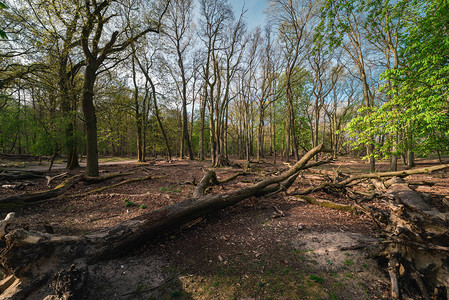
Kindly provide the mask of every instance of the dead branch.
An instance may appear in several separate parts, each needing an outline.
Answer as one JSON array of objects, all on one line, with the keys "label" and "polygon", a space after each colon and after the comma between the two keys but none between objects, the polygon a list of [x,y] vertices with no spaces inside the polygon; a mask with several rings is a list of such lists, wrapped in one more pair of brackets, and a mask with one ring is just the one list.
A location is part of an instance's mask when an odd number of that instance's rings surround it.
[{"label": "dead branch", "polygon": [[95,193],[99,192],[112,188],[120,186],[126,184],[148,180],[152,178],[152,176],[147,176],[145,177],[135,178],[122,181],[118,183],[111,185],[103,187],[93,190],[83,193],[71,195],[66,196],[68,197],[79,197],[84,196]]},{"label": "dead branch", "polygon": [[246,172],[241,172],[243,171],[236,173],[227,178],[223,180],[218,180],[219,184],[223,184],[233,180],[239,177],[240,176],[244,176],[250,174]]},{"label": "dead branch", "polygon": [[85,176],[81,179],[88,184],[94,184],[106,181],[110,179],[111,179],[124,176],[132,175],[134,173],[128,172],[130,173],[118,173],[112,174],[105,176],[95,177]]},{"label": "dead branch", "polygon": [[55,179],[64,177],[69,173],[65,172],[63,173],[62,173],[52,177],[50,176],[45,176],[45,177],[47,180],[47,186],[50,187],[51,180],[52,182]]},{"label": "dead branch", "polygon": [[352,176],[344,180],[340,181],[336,183],[336,187],[343,187],[353,181],[364,179],[378,179],[392,177],[404,177],[415,174],[431,173],[437,171],[449,168],[449,164],[445,164],[443,165],[439,165],[431,167],[420,168],[416,169],[407,170],[391,172],[384,172],[364,174]]},{"label": "dead branch", "polygon": [[[69,189],[79,182],[84,181],[88,183],[96,183],[108,180],[117,177],[122,176],[129,175],[129,173],[120,173],[116,174],[112,174],[107,176],[95,178],[91,177],[87,177],[81,174],[76,175],[69,178],[54,188],[49,190],[10,196],[0,199],[0,204],[8,204],[13,203],[19,205],[24,205],[32,203],[39,202],[56,198],[61,196]],[[47,178],[49,184],[53,179],[61,176],[67,174],[65,173],[53,177]],[[119,185],[129,183],[129,182],[140,181],[137,179],[126,182],[124,182],[117,184]],[[97,192],[107,188],[113,187],[118,185],[114,185],[114,186],[105,187],[101,189],[94,191]],[[87,193],[94,193],[92,191]]]},{"label": "dead branch", "polygon": [[199,198],[203,196],[204,196],[204,192],[207,187],[208,187],[210,183],[214,185],[219,184],[215,171],[211,170],[209,170],[204,176],[196,188],[193,193],[193,197],[195,198]]},{"label": "dead branch", "polygon": [[337,182],[326,182],[314,187],[308,189],[303,191],[295,191],[290,194],[293,195],[306,195],[317,191],[329,189],[343,189],[349,186],[354,185],[354,182],[363,181],[369,179],[378,179],[396,177],[404,177],[415,174],[431,173],[437,171],[443,170],[449,168],[449,164],[435,166],[409,170],[390,172],[371,173],[352,176]]},{"label": "dead branch", "polygon": [[43,172],[33,171],[13,170],[2,170],[0,173],[0,180],[20,180],[33,179],[45,177]]}]

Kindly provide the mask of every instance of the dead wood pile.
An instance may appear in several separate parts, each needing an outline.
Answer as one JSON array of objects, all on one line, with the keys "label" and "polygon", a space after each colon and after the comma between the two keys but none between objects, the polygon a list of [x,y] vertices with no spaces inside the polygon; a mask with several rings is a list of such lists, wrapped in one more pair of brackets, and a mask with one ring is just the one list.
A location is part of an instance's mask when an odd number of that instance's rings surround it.
[{"label": "dead wood pile", "polygon": [[[356,211],[363,211],[372,217],[381,230],[383,239],[374,252],[373,256],[383,259],[388,262],[387,268],[391,282],[391,297],[395,299],[414,297],[417,293],[424,299],[449,299],[449,205],[444,210],[444,201],[437,207],[423,195],[411,188],[416,186],[417,182],[408,183],[402,178],[414,174],[428,173],[449,168],[449,164],[403,171],[365,174],[350,176],[334,175],[333,179],[326,173],[328,181],[303,191],[295,191],[289,194],[300,197],[307,202],[334,208],[331,202],[303,196],[317,191],[344,194],[356,200],[352,208]],[[375,197],[383,197],[387,203],[388,210],[381,210],[367,203]],[[376,187],[376,191],[364,192],[351,188],[363,182]],[[350,209],[345,204],[344,209]],[[341,209],[340,205],[335,209]]]}]

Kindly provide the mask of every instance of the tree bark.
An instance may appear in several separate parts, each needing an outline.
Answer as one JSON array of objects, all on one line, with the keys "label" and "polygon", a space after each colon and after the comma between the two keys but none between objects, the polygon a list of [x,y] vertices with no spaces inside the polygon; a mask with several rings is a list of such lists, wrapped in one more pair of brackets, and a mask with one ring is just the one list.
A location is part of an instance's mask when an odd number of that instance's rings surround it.
[{"label": "tree bark", "polygon": [[[386,191],[392,198],[389,204],[389,214],[384,231],[388,237],[383,243],[378,255],[385,256],[390,259],[388,268],[391,280],[391,297],[400,298],[400,284],[407,280],[414,279],[413,285],[418,285],[421,296],[425,299],[429,299],[428,291],[437,291],[432,298],[437,299],[444,299],[445,295],[438,295],[440,287],[446,291],[449,287],[449,268],[447,264],[449,257],[449,227],[447,223],[448,214],[440,211],[425,201],[421,194],[411,189],[405,181],[399,178],[394,178],[389,182],[390,186]],[[400,278],[398,275],[397,268],[401,265],[403,270]]]},{"label": "tree bark", "polygon": [[98,158],[97,131],[97,120],[93,101],[94,95],[94,86],[96,78],[96,62],[90,62],[86,67],[84,75],[84,80],[82,102],[82,107],[85,120],[86,128],[86,151],[87,157],[86,176],[99,176]]},{"label": "tree bark", "polygon": [[28,193],[17,195],[5,197],[0,199],[0,203],[14,203],[12,202],[21,203],[28,203],[45,200],[49,199],[54,198],[61,195],[71,187],[82,179],[82,175],[76,175],[67,179],[62,183],[57,186],[53,189],[46,191],[41,191],[32,193]]}]

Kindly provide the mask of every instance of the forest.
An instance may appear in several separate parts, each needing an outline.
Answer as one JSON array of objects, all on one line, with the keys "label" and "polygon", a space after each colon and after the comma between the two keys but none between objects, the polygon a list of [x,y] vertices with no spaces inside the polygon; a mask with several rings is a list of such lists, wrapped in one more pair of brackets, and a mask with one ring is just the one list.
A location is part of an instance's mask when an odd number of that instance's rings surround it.
[{"label": "forest", "polygon": [[[262,0],[266,24],[253,27],[248,21],[249,8],[236,11],[230,0],[0,0],[0,218],[0,291],[5,299],[79,299],[100,285],[90,266],[92,261],[113,261],[134,252],[148,251],[156,258],[165,249],[184,248],[193,252],[185,235],[203,232],[201,244],[226,220],[269,218],[267,225],[279,221],[281,244],[298,233],[289,231],[290,223],[303,229],[303,221],[294,212],[298,205],[323,226],[308,233],[348,231],[356,246],[339,245],[343,251],[372,251],[384,272],[379,289],[371,285],[361,297],[356,287],[326,286],[332,263],[317,260],[316,275],[305,276],[294,294],[272,289],[275,279],[248,277],[243,269],[227,273],[254,280],[253,287],[227,291],[212,278],[207,289],[174,271],[154,288],[139,284],[141,291],[118,290],[118,298],[103,292],[87,296],[116,299],[159,298],[207,299],[213,297],[227,299],[338,299],[366,297],[449,299],[449,188],[444,161],[449,151],[449,4],[443,0]],[[254,231],[265,232],[256,254],[258,264],[253,273],[260,273],[261,259],[272,250],[268,246],[274,238],[262,228]],[[203,273],[232,264],[217,248],[218,265],[208,264]],[[296,249],[303,259],[291,269],[302,269],[315,253]],[[329,214],[335,224],[328,228],[319,216]],[[189,271],[194,267],[169,259],[170,263]],[[76,214],[81,220],[77,226],[66,221]],[[150,251],[143,240],[160,241]],[[364,240],[380,231],[382,241]],[[277,274],[269,259],[263,267]],[[38,263],[51,252],[56,259]],[[346,269],[355,262],[342,256]],[[41,288],[50,281],[54,292]],[[275,210],[268,218],[265,206]],[[242,226],[251,229],[249,220]],[[371,265],[361,260],[356,265]],[[291,257],[274,260],[292,261]]]}]

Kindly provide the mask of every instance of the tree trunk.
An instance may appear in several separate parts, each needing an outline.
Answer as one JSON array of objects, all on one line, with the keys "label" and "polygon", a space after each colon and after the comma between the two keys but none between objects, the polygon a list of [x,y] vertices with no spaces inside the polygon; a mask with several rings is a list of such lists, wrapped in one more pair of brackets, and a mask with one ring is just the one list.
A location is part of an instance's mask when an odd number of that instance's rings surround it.
[{"label": "tree trunk", "polygon": [[161,118],[160,117],[159,110],[157,102],[156,89],[154,84],[151,78],[148,73],[148,70],[146,70],[137,57],[135,57],[138,64],[147,81],[150,85],[151,89],[151,96],[153,100],[154,110],[155,115],[166,145],[168,160],[171,161],[172,155],[170,147],[168,138],[164,129]]},{"label": "tree trunk", "polygon": [[187,150],[188,156],[189,156],[189,160],[193,160],[194,158],[190,140],[188,128],[188,124],[187,107],[187,102],[186,98],[187,96],[186,94],[184,99],[183,97],[182,112],[182,125],[183,139],[184,139]]},{"label": "tree trunk", "polygon": [[[319,144],[319,128],[320,112],[318,103],[318,99],[316,99],[315,104],[315,111],[314,126],[313,139],[314,137],[313,145],[314,147]],[[318,161],[318,156],[319,155],[315,156],[315,161]]]},{"label": "tree trunk", "polygon": [[85,121],[86,129],[86,146],[87,162],[86,175],[94,177],[99,176],[98,159],[97,136],[97,120],[93,101],[94,93],[94,86],[96,78],[96,72],[97,68],[95,62],[90,62],[86,67],[84,75],[84,81],[82,101],[82,107]]},{"label": "tree trunk", "polygon": [[150,79],[149,81],[152,89],[152,93],[153,103],[155,108],[155,112],[156,118],[165,142],[167,150],[168,160],[171,161],[172,157],[171,151],[168,138],[164,129],[159,113],[159,111],[157,103],[156,92],[155,87],[152,81]]},{"label": "tree trunk", "polygon": [[139,103],[139,89],[137,84],[135,62],[135,58],[133,54],[132,59],[132,72],[133,72],[132,76],[134,88],[134,95],[135,117],[136,124],[137,146],[137,151],[138,161],[141,162],[143,161],[143,143],[142,120],[142,115],[143,109],[142,107],[142,111],[141,111]]},{"label": "tree trunk", "polygon": [[205,83],[204,88],[204,96],[202,99],[200,109],[200,128],[199,147],[198,151],[199,153],[199,157],[200,161],[203,161],[205,157],[204,156],[204,141],[205,121],[205,113],[207,100],[208,96],[207,87],[207,83]]},{"label": "tree trunk", "polygon": [[393,136],[389,137],[393,140],[392,145],[392,150],[393,154],[391,156],[390,167],[390,171],[397,171],[398,156],[394,153],[397,151],[397,143],[398,137],[397,139],[397,134],[394,133]]},{"label": "tree trunk", "polygon": [[407,152],[407,166],[408,168],[412,168],[416,166],[415,163],[415,155],[413,150],[408,149]]}]

